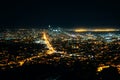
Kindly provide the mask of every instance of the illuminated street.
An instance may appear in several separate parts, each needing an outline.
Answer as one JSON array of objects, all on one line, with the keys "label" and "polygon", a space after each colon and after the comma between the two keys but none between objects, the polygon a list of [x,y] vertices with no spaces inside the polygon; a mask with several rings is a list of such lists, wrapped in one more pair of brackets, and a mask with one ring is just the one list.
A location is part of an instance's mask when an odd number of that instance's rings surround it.
[{"label": "illuminated street", "polygon": [[[95,70],[94,74],[98,74],[95,76],[99,76],[106,69],[110,69],[111,67],[115,68],[118,73],[120,74],[120,60],[119,62],[120,56],[120,34],[118,30],[116,29],[108,29],[104,30],[98,29],[91,29],[87,30],[85,29],[81,29],[77,31],[71,29],[71,30],[57,28],[55,29],[31,29],[19,29],[14,32],[10,31],[7,32],[7,34],[1,34],[1,50],[0,54],[1,56],[0,67],[1,71],[10,70],[19,68],[25,70],[24,67],[30,67],[34,70],[44,70],[48,69],[54,71],[53,69],[60,70],[54,74],[49,75],[49,72],[47,75],[46,73],[43,75],[47,76],[46,79],[52,78],[49,76],[54,76],[53,79],[56,79],[62,77],[62,75],[58,73],[62,71],[59,68],[69,71],[67,72],[76,71],[76,69],[78,69],[77,72],[81,71],[81,69],[84,73],[84,68],[89,71],[90,70],[94,70],[90,72],[92,72]],[[53,67],[52,69],[49,69],[49,65]],[[30,70],[32,73],[31,68],[27,70]],[[46,64],[47,68],[44,68]],[[60,67],[60,66],[64,66],[65,67]],[[74,68],[75,67],[73,66],[77,67],[79,68]],[[71,75],[75,75],[77,74],[73,74]],[[35,66],[35,67],[31,67],[33,66]],[[29,71],[24,71],[27,72]],[[50,71],[45,71],[48,72]]]},{"label": "illuminated street", "polygon": [[55,52],[54,48],[52,46],[49,41],[45,32],[43,32],[43,37],[47,46],[49,50],[48,49],[47,54],[51,54]]}]

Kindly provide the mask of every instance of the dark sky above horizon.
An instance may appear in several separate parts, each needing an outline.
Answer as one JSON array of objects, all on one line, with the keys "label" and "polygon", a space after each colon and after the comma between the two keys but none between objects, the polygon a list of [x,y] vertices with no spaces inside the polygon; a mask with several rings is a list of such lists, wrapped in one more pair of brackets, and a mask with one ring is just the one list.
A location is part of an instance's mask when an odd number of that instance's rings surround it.
[{"label": "dark sky above horizon", "polygon": [[24,26],[22,25],[29,26],[45,26],[51,24],[49,25],[67,26],[72,27],[87,26],[91,26],[89,27],[96,26],[120,26],[120,7],[119,3],[114,0],[115,1],[105,1],[99,0],[93,1],[89,0],[85,0],[77,2],[73,1],[74,2],[66,1],[62,1],[60,2],[56,0],[56,2],[54,1],[48,0],[50,1],[32,0],[5,0],[0,2],[0,26],[10,26],[12,29],[12,26]]}]

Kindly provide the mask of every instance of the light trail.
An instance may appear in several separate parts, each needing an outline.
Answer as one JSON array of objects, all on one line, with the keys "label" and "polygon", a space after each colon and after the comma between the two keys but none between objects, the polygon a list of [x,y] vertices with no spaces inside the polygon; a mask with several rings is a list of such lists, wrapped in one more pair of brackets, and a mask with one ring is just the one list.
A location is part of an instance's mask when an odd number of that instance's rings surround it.
[{"label": "light trail", "polygon": [[47,46],[49,49],[47,52],[47,54],[51,54],[55,52],[56,52],[50,43],[47,37],[45,32],[43,32],[43,37]]}]

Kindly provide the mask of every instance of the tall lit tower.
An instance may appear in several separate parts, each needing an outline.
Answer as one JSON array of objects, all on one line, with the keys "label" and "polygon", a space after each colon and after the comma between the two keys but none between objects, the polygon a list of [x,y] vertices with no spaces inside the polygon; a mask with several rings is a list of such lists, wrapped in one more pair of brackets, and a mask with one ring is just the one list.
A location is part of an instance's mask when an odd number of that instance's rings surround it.
[{"label": "tall lit tower", "polygon": [[48,25],[49,28],[52,26]]},{"label": "tall lit tower", "polygon": [[51,25],[48,25],[48,29],[51,30],[52,30]]}]

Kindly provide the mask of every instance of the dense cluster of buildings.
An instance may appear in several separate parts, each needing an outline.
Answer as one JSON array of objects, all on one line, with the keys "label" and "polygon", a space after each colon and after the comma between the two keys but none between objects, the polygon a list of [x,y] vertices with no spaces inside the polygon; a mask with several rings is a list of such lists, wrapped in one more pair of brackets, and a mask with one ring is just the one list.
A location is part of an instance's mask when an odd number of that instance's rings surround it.
[{"label": "dense cluster of buildings", "polygon": [[[56,28],[58,29],[50,29],[46,30],[38,29],[27,29],[7,30],[0,33],[0,57],[1,55],[0,62],[0,68],[3,69],[9,68],[20,67],[18,66],[33,64],[51,64],[55,65],[64,64],[67,66],[71,66],[77,61],[82,62],[86,64],[88,64],[92,62],[94,65],[98,66],[98,72],[102,70],[102,69],[110,66],[117,67],[120,72],[120,33],[119,31],[111,32],[89,32],[91,31],[85,32],[78,32],[70,31],[66,29]],[[51,54],[46,54],[52,51],[51,50],[50,48],[53,48],[54,50],[55,51]],[[45,39],[44,37],[45,35]]]}]

